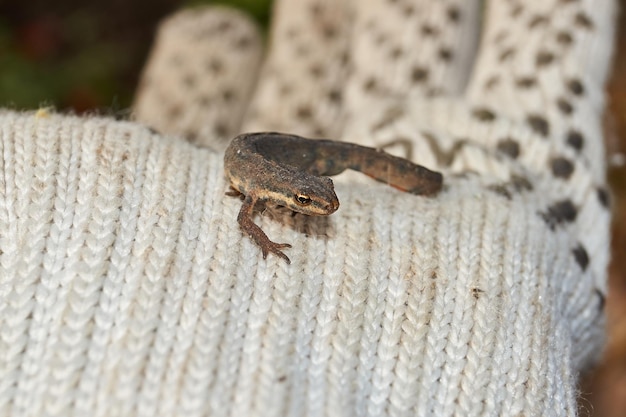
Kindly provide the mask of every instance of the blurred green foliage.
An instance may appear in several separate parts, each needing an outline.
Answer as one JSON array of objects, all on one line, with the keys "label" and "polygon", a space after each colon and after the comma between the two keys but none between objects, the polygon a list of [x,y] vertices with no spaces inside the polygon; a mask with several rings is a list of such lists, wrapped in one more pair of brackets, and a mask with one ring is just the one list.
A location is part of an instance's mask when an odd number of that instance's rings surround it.
[{"label": "blurred green foliage", "polygon": [[220,4],[225,5],[245,11],[247,13],[257,21],[262,27],[266,27],[269,23],[272,0],[188,0],[185,4],[189,6],[212,4]]},{"label": "blurred green foliage", "polygon": [[138,79],[150,48],[158,22],[181,8],[212,4],[228,5],[245,11],[263,27],[267,27],[270,15],[271,0],[135,0],[131,2],[107,2],[76,0],[57,0],[53,2],[40,1],[0,3],[0,107],[25,109],[51,105],[62,110],[107,112],[122,116],[131,103]]}]

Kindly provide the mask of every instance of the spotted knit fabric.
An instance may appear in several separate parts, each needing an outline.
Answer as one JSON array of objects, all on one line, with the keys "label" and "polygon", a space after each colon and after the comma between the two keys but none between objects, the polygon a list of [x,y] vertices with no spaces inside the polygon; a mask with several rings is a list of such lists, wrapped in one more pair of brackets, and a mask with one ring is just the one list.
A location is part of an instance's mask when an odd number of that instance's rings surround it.
[{"label": "spotted knit fabric", "polygon": [[[610,0],[463,1],[379,0],[277,0],[264,62],[260,34],[244,15],[218,7],[181,12],[162,23],[135,102],[135,122],[59,115],[47,111],[0,114],[0,416],[572,416],[578,414],[576,376],[597,359],[603,345],[609,212],[600,121],[612,45],[614,5]],[[224,195],[223,152],[231,135],[249,130],[275,130],[379,146],[400,142],[389,149],[444,174],[444,190],[433,199],[406,194],[358,175],[341,175],[334,181],[342,207],[330,217],[291,216],[285,209],[269,207],[254,218],[273,241],[290,243],[291,265],[272,255],[264,260],[258,247],[240,231],[236,220],[241,201]]]}]

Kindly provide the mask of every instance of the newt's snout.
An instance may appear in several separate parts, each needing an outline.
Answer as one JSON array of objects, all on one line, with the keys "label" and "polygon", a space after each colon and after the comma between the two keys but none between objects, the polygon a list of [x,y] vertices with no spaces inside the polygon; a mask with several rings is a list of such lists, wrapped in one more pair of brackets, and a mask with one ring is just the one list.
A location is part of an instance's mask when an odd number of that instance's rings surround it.
[{"label": "newt's snout", "polygon": [[325,208],[327,214],[331,214],[335,212],[339,207],[339,201],[337,200],[332,200],[330,201],[329,201]]},{"label": "newt's snout", "polygon": [[339,207],[339,202],[335,195],[322,198],[319,196],[312,201],[312,204],[307,207],[292,207],[292,210],[308,215],[329,215],[335,212]]}]

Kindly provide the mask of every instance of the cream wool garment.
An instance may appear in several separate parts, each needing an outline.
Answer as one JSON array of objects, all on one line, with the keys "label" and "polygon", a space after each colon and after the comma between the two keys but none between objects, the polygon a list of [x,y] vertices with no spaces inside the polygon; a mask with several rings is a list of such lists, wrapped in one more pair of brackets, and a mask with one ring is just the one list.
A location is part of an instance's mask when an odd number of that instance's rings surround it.
[{"label": "cream wool garment", "polygon": [[[252,24],[238,13],[218,8],[183,11],[162,24],[135,103],[136,122],[35,112],[0,111],[0,416],[14,416],[577,416],[577,375],[596,360],[603,344],[609,216],[600,119],[612,41],[614,5],[610,0],[487,2],[481,41],[477,48],[480,2],[280,0],[276,3],[269,51],[257,76],[262,45]],[[410,159],[444,173],[445,190],[433,198],[409,195],[357,175],[343,175],[335,181],[341,208],[330,217],[309,218],[271,207],[254,218],[273,241],[290,243],[291,266],[272,254],[264,261],[259,248],[239,230],[236,220],[241,201],[226,196],[222,157],[229,138],[240,131],[270,129],[378,146],[399,139],[412,145]]]}]

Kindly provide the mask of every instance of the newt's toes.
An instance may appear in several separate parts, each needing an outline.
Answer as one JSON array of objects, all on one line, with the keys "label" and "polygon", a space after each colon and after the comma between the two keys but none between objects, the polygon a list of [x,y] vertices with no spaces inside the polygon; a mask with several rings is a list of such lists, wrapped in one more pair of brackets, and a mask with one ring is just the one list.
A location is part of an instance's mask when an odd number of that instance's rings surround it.
[{"label": "newt's toes", "polygon": [[270,252],[282,258],[289,264],[291,263],[290,260],[280,249],[287,248],[291,248],[292,246],[286,243],[277,243],[271,242],[263,247],[262,248],[263,258],[266,259],[269,252]]}]

